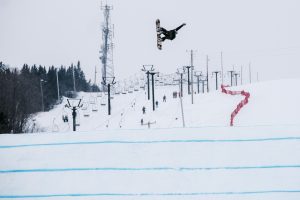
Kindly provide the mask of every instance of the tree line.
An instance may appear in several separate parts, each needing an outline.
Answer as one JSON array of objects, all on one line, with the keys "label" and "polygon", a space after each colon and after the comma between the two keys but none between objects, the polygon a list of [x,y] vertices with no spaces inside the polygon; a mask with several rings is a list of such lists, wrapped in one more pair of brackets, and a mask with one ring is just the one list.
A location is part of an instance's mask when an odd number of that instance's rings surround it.
[{"label": "tree line", "polygon": [[[70,97],[75,95],[73,81],[73,71],[74,69],[75,85],[76,91],[82,91],[86,92],[91,91],[99,91],[98,87],[91,84],[91,80],[87,81],[81,67],[79,60],[76,65],[64,66],[57,67],[53,66],[47,68],[41,65],[37,66],[35,65],[31,66],[24,64],[20,70],[14,68],[10,68],[4,63],[0,62],[0,133],[19,133],[30,132],[30,127],[29,120],[34,113],[42,111],[44,109],[46,111],[51,109],[55,104],[60,103],[62,95]],[[57,87],[57,76],[58,74],[60,96],[58,98]]]}]

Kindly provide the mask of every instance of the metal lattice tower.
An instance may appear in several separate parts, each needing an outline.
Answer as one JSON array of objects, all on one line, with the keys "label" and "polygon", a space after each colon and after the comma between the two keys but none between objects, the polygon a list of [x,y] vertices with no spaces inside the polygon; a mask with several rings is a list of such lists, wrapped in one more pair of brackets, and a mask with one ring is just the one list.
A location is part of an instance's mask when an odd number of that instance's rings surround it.
[{"label": "metal lattice tower", "polygon": [[[102,70],[101,68],[102,76],[101,80],[106,77],[114,77],[113,53],[113,45],[114,47],[113,40],[113,26],[111,23],[111,17],[110,12],[113,8],[112,6],[108,6],[106,3],[105,6],[101,6],[101,10],[103,10],[104,16],[104,21],[102,24],[102,43],[100,53],[100,58],[102,65]],[[103,91],[107,91],[107,87],[103,85]]]}]

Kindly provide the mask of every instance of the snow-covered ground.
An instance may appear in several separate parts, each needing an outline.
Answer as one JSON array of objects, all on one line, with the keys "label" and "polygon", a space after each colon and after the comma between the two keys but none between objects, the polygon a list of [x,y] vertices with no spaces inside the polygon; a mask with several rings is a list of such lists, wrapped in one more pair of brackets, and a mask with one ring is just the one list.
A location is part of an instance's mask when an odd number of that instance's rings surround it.
[{"label": "snow-covered ground", "polygon": [[[36,124],[49,132],[42,134],[0,135],[0,199],[10,199],[14,198],[29,199],[144,199],[246,199],[300,199],[300,131],[299,110],[300,95],[298,91],[299,79],[263,82],[231,88],[231,90],[245,90],[251,93],[249,102],[239,113],[235,119],[233,128],[229,126],[230,114],[243,97],[227,95],[217,91],[206,94],[194,94],[194,105],[191,104],[191,97],[184,93],[183,106],[186,128],[182,128],[180,102],[178,98],[172,98],[172,92],[178,90],[178,86],[165,86],[156,88],[156,96],[159,103],[157,110],[153,113],[151,101],[148,101],[144,91],[123,95],[115,95],[112,101],[112,115],[107,117],[107,106],[101,106],[106,100],[107,96],[99,97],[95,94],[80,93],[87,110],[80,110],[78,132],[72,134],[71,111],[64,107],[65,102],[49,112],[41,113],[36,116]],[[146,122],[155,122],[150,126],[140,124],[141,118]],[[69,123],[62,122],[62,115],[68,115]],[[142,115],[142,106],[146,106],[146,114]],[[161,100],[165,93],[167,102]]]},{"label": "snow-covered ground", "polygon": [[[155,92],[155,98],[159,103],[158,107],[154,113],[152,110],[152,98],[147,102],[147,95],[145,90],[124,95],[115,95],[112,101],[112,114],[108,117],[107,105],[107,96],[98,97],[101,94],[85,93],[80,93],[78,97],[82,99],[83,107],[88,109],[79,111],[78,123],[81,125],[76,127],[78,131],[94,131],[108,129],[148,129],[148,126],[141,126],[141,118],[145,122],[155,122],[150,128],[167,128],[182,127],[182,122],[180,102],[179,98],[173,98],[173,92],[179,90],[178,86],[157,86]],[[300,84],[300,79],[271,81],[236,87],[232,87],[231,90],[244,90],[250,92],[250,97],[249,102],[240,112],[233,123],[237,126],[280,125],[286,125],[299,124],[300,98],[300,94],[297,89]],[[194,94],[194,104],[191,104],[191,96],[187,96],[187,88],[184,88],[183,104],[184,116],[186,127],[198,127],[217,126],[228,127],[230,120],[230,115],[237,105],[243,98],[241,95],[234,96],[227,95],[217,91],[213,91],[208,94]],[[65,98],[63,103],[52,110],[48,112],[40,113],[36,118],[37,124],[49,132],[61,132],[72,131],[72,111],[64,106],[67,103]],[[62,120],[62,115],[68,115],[69,122],[65,124]],[[146,106],[146,114],[142,115],[142,107]],[[163,102],[163,95],[166,95],[167,102]],[[196,84],[193,89],[197,91]],[[89,115],[87,118],[83,115]],[[99,110],[96,112],[91,110]],[[101,104],[106,104],[102,107]]]}]

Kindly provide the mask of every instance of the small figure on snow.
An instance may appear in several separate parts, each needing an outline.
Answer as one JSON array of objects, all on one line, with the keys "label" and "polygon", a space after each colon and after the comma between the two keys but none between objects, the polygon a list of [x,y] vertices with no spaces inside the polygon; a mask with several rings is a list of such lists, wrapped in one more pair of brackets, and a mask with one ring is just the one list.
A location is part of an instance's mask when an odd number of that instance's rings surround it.
[{"label": "small figure on snow", "polygon": [[156,108],[158,108],[158,101],[155,102]]},{"label": "small figure on snow", "polygon": [[173,98],[177,98],[177,92],[175,90],[173,93]]},{"label": "small figure on snow", "polygon": [[141,121],[141,125],[145,124],[142,122],[144,122],[142,118]]},{"label": "small figure on snow", "polygon": [[68,122],[68,116],[67,115],[64,115],[62,116],[63,122]]},{"label": "small figure on snow", "polygon": [[144,105],[142,108],[143,115],[144,114],[146,113],[146,109]]},{"label": "small figure on snow", "polygon": [[166,102],[166,95],[164,95],[163,98],[163,102]]}]

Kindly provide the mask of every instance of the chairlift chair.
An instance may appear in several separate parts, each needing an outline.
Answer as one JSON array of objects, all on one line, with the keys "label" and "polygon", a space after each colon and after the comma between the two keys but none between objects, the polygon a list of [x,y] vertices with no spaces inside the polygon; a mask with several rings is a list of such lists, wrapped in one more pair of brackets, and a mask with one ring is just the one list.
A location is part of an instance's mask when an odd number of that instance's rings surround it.
[{"label": "chairlift chair", "polygon": [[64,122],[68,122],[66,121],[68,118],[68,114],[65,109],[65,107],[63,107],[62,116],[63,123]]},{"label": "chairlift chair", "polygon": [[81,109],[83,110],[87,110],[89,105],[87,102],[83,102],[83,105]]},{"label": "chairlift chair", "polygon": [[100,105],[103,106],[107,105],[106,104],[106,99],[105,99],[102,97],[100,101]]},{"label": "chairlift chair", "polygon": [[91,96],[89,99],[89,103],[92,104],[96,104],[96,97]]},{"label": "chairlift chair", "polygon": [[133,87],[130,86],[128,90],[128,93],[133,93]]},{"label": "chairlift chair", "polygon": [[[89,110],[87,109],[83,109],[84,107],[82,109],[83,111],[83,116],[85,117],[89,117],[90,115]],[[85,104],[90,105],[88,103]]]},{"label": "chairlift chair", "polygon": [[55,120],[56,118],[53,119],[52,132],[58,132],[59,131],[59,127],[58,126],[55,122]]},{"label": "chairlift chair", "polygon": [[98,110],[98,109],[97,105],[93,105],[92,108],[92,112],[97,112]]}]

